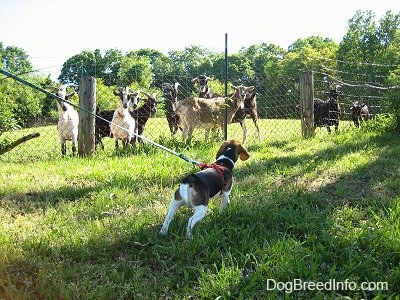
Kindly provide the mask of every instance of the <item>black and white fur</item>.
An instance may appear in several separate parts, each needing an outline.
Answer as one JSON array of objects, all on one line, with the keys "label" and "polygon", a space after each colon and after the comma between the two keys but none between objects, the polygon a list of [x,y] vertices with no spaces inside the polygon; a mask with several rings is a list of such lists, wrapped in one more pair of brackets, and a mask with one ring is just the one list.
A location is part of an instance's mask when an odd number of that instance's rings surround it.
[{"label": "black and white fur", "polygon": [[192,238],[192,231],[196,223],[202,220],[205,216],[210,198],[222,194],[222,199],[220,211],[222,214],[230,200],[230,195],[233,184],[233,169],[237,159],[246,160],[250,157],[247,151],[239,142],[232,140],[223,142],[216,156],[216,161],[208,167],[194,174],[190,174],[183,178],[179,187],[175,192],[169,207],[168,212],[160,232],[163,235],[167,234],[170,223],[177,210],[184,205],[194,210],[194,214],[188,220],[186,235],[188,238]]}]

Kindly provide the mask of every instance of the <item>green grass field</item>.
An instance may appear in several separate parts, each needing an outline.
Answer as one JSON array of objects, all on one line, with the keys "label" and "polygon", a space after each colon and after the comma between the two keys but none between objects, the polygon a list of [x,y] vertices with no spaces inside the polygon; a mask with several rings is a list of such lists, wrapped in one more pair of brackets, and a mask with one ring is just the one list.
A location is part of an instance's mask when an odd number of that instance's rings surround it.
[{"label": "green grass field", "polygon": [[[53,159],[57,159],[61,157],[61,149],[57,129],[57,125],[50,125],[46,126],[11,131],[3,134],[2,138],[12,141],[34,132],[40,132],[40,137],[33,139],[28,142],[21,145],[11,152],[0,157],[0,161],[9,162],[17,162],[41,160]],[[301,129],[300,120],[268,119],[260,119],[258,123],[262,134],[263,141],[271,142],[284,141],[290,140],[301,136]],[[170,142],[171,136],[166,118],[150,118],[143,135],[147,138],[161,143]],[[228,125],[228,138],[236,139],[241,141],[243,137],[242,129],[238,123]],[[256,130],[252,121],[247,119],[248,138],[247,143],[252,144],[259,142]],[[109,138],[102,138],[105,145],[105,151],[99,151],[100,155],[113,156],[115,153],[114,141]],[[204,142],[204,129],[198,129],[194,131],[193,140],[197,142]],[[345,130],[352,126],[349,121],[341,121],[340,126],[341,130]],[[317,128],[316,133],[317,137],[327,135],[326,128]],[[181,139],[181,135],[179,131],[175,137],[179,147],[184,146],[178,144]],[[71,143],[67,141],[67,153],[71,154]],[[218,134],[222,137],[222,131]]]},{"label": "green grass field", "polygon": [[[224,214],[219,214],[219,198],[212,200],[206,217],[195,226],[193,241],[185,238],[186,223],[192,212],[184,207],[177,213],[165,238],[158,234],[171,198],[182,176],[197,169],[181,159],[151,145],[144,145],[129,152],[115,153],[112,140],[108,139],[106,149],[89,158],[61,157],[55,125],[36,129],[44,134],[7,153],[0,161],[0,299],[375,299],[400,299],[400,167],[400,135],[383,131],[375,124],[358,129],[348,128],[331,135],[319,129],[315,138],[307,140],[300,138],[299,121],[262,120],[263,141],[257,141],[253,125],[248,121],[250,160],[236,164],[232,202]],[[152,119],[146,130],[146,136],[190,157],[205,162],[212,162],[219,143],[202,141],[203,131],[199,131],[192,145],[188,146],[170,138],[166,124],[160,119]],[[233,124],[229,136],[241,139],[239,125]]]}]

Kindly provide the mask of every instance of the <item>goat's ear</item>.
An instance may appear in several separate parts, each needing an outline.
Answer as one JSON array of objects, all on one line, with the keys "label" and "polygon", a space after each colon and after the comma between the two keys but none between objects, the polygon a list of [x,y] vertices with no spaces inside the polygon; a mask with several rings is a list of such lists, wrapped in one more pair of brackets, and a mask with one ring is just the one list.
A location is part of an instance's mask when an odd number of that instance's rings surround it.
[{"label": "goat's ear", "polygon": [[199,82],[198,81],[198,77],[194,78],[190,81],[193,83]]},{"label": "goat's ear", "polygon": [[251,86],[246,89],[248,91],[246,92],[252,91],[256,88],[253,86]]}]

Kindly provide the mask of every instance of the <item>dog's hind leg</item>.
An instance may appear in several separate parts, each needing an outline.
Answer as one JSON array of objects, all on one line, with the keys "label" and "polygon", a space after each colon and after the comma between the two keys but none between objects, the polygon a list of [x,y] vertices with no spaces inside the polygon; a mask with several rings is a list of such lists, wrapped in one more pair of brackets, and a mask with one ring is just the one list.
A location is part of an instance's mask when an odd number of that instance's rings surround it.
[{"label": "dog's hind leg", "polygon": [[207,209],[207,206],[203,205],[198,206],[194,207],[194,212],[193,216],[189,218],[187,228],[187,235],[186,233],[187,238],[192,238],[192,230],[196,223],[200,221],[205,217]]},{"label": "dog's hind leg", "polygon": [[177,200],[174,198],[173,198],[170,204],[167,215],[164,222],[160,232],[161,235],[165,235],[167,232],[171,221],[173,217],[176,212],[184,203],[184,201],[182,200]]}]

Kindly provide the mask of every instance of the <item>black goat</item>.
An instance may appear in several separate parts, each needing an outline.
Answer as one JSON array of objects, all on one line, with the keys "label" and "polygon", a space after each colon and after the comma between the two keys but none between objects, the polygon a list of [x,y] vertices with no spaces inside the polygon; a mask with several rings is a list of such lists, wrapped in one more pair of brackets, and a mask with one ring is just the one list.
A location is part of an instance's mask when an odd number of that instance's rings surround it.
[{"label": "black goat", "polygon": [[337,90],[338,86],[334,89],[332,89],[328,92],[325,93],[328,94],[328,100],[326,101],[316,98],[314,100],[314,127],[326,127],[328,132],[328,133],[332,133],[331,132],[330,126],[335,126],[335,132],[339,131],[338,130],[339,122],[341,110],[338,99],[340,95],[343,95],[343,93]]},{"label": "black goat", "polygon": [[179,117],[175,112],[175,107],[178,100],[177,95],[178,97],[178,86],[181,85],[177,82],[173,85],[169,83],[164,83],[162,84],[162,88],[164,99],[164,106],[167,120],[172,137],[173,136],[175,135],[179,127]]},{"label": "black goat", "polygon": [[369,109],[367,105],[368,104],[360,104],[360,102],[359,101],[355,101],[350,108],[350,109],[352,112],[352,119],[353,121],[355,126],[358,127],[360,126],[360,122],[366,121],[371,118],[370,117]]},{"label": "black goat", "polygon": [[99,107],[97,105],[96,111],[96,115],[99,117],[96,117],[95,124],[95,149],[97,149],[97,145],[99,144],[104,151],[104,145],[102,141],[103,136],[104,137],[108,137],[112,138],[112,135],[110,129],[110,123],[112,120],[115,110],[107,110],[101,111]]},{"label": "black goat", "polygon": [[194,78],[193,78],[191,82],[194,84],[197,84],[199,87],[200,92],[198,97],[201,98],[211,99],[212,98],[223,97],[223,95],[221,95],[215,92],[209,87],[208,82],[212,80],[212,78],[205,75],[199,75],[198,77]]},{"label": "black goat", "polygon": [[[156,97],[157,93],[153,93],[153,95],[150,95],[144,92],[142,92],[148,96],[148,98],[143,105],[138,108],[135,109],[130,111],[131,116],[136,120],[137,131],[138,135],[142,135],[143,131],[144,133],[145,126],[149,118],[155,115],[157,111],[156,107],[157,103]],[[137,137],[138,142],[143,142],[141,138]]]},{"label": "black goat", "polygon": [[260,130],[257,123],[258,119],[257,105],[256,101],[257,93],[253,92],[255,93],[248,92],[245,96],[244,103],[244,108],[239,108],[236,112],[233,118],[232,123],[238,122],[241,126],[243,131],[243,141],[241,142],[245,143],[247,136],[247,130],[245,122],[245,118],[246,118],[248,114],[252,119],[255,126],[257,130],[259,140],[261,140],[261,135]]}]

